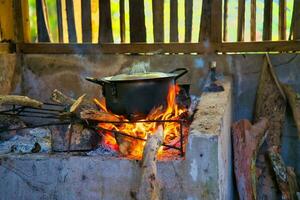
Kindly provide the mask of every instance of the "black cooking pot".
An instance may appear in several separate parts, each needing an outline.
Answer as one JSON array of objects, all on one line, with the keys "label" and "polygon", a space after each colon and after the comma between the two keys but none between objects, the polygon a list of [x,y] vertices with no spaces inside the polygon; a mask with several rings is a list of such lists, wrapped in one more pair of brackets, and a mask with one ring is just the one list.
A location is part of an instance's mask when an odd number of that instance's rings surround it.
[{"label": "black cooking pot", "polygon": [[170,85],[174,85],[176,82],[176,80],[188,72],[188,70],[184,68],[179,68],[167,73],[155,72],[127,75],[124,74],[115,76],[102,78],[100,79],[88,77],[85,79],[91,82],[99,84],[103,87],[102,91],[104,96],[106,100],[106,106],[108,110],[115,114],[122,115],[126,116],[129,119],[144,117],[154,108],[162,105],[166,106],[169,89]]}]

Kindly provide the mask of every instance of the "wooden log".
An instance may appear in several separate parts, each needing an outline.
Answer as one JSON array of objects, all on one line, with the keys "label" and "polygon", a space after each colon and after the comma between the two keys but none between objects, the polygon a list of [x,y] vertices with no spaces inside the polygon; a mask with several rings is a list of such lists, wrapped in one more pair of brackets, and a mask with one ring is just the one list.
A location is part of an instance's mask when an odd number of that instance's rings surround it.
[{"label": "wooden log", "polygon": [[72,43],[76,43],[77,41],[77,35],[75,25],[74,6],[73,1],[73,0],[66,0],[66,8],[67,18],[68,30],[68,34],[69,42]]},{"label": "wooden log", "polygon": [[142,200],[156,200],[161,199],[161,195],[160,193],[161,187],[158,179],[156,162],[158,149],[159,149],[163,142],[164,135],[162,126],[159,126],[156,132],[152,135],[148,136],[148,138],[146,144],[144,148],[142,161],[141,162],[141,169],[142,171],[141,175],[141,179],[139,189],[137,195],[137,199]]},{"label": "wooden log", "polygon": [[211,4],[211,0],[203,0],[202,3],[202,11],[200,25],[199,42],[207,41],[210,40],[211,30],[211,10],[212,6]]},{"label": "wooden log", "polygon": [[41,42],[50,42],[50,38],[48,20],[48,14],[47,10],[46,1],[44,0],[36,0],[36,7],[37,19],[37,23],[38,41]]},{"label": "wooden log", "polygon": [[14,19],[14,2],[11,0],[7,0],[3,1],[0,1],[0,42],[3,41],[10,41],[15,40],[15,35],[14,30],[15,32]]},{"label": "wooden log", "polygon": [[158,0],[152,0],[152,4],[153,22],[154,42],[164,42],[164,1]]},{"label": "wooden log", "polygon": [[96,110],[90,109],[86,109],[88,110],[83,110],[80,114],[80,118],[84,120],[99,121],[117,122],[121,120],[116,116],[107,112],[103,112]]},{"label": "wooden log", "polygon": [[78,110],[78,109],[83,102],[85,97],[86,97],[86,94],[84,94],[78,98],[71,106],[70,108],[70,112],[73,113]]},{"label": "wooden log", "polygon": [[193,8],[193,1],[189,0],[185,0],[185,42],[191,42],[192,32],[192,24]]},{"label": "wooden log", "polygon": [[56,89],[54,90],[53,91],[51,96],[51,100],[57,103],[63,104],[66,105],[72,105],[75,101],[74,99],[69,97],[65,95],[60,91]]},{"label": "wooden log", "polygon": [[63,0],[56,0],[56,4],[57,16],[58,34],[58,39],[60,43],[63,43],[64,39],[63,41],[63,29],[62,14],[62,3],[61,1]]},{"label": "wooden log", "polygon": [[294,121],[295,121],[298,132],[298,136],[300,137],[300,94],[296,93],[296,92],[291,86],[284,84],[282,85],[286,96],[287,96],[288,102],[293,114]]},{"label": "wooden log", "polygon": [[259,149],[263,142],[266,137],[266,133],[268,128],[268,119],[264,118],[253,125],[247,120],[242,120],[233,124],[232,127],[233,149],[234,151],[234,171],[235,175],[240,199],[249,200],[256,199],[256,184],[257,180],[256,173],[256,165],[257,154]]},{"label": "wooden log", "polygon": [[245,18],[245,0],[239,0],[238,3],[238,20],[237,37],[237,41],[244,41],[244,34]]},{"label": "wooden log", "polygon": [[272,40],[272,13],[273,9],[272,8],[273,0],[264,0],[264,13],[263,30],[263,40]]},{"label": "wooden log", "polygon": [[297,195],[298,187],[296,179],[296,176],[293,169],[289,167],[289,168],[286,167],[282,158],[280,154],[279,147],[277,146],[272,146],[268,151],[268,156],[271,162],[273,170],[276,176],[276,180],[282,195],[282,199],[285,200],[297,200]]},{"label": "wooden log", "polygon": [[260,150],[258,159],[257,164],[257,173],[259,174],[258,181],[258,185],[257,189],[258,199],[277,199],[278,189],[274,175],[273,177],[272,169],[270,163],[266,159],[267,150],[272,146],[280,146],[281,142],[281,135],[284,123],[286,106],[286,98],[276,75],[272,66],[268,55],[266,55],[262,69],[260,77],[260,81],[257,92],[256,102],[254,114],[254,122],[258,121],[262,117],[266,117],[269,121],[269,133],[265,143]]},{"label": "wooden log", "polygon": [[119,10],[120,14],[120,35],[121,43],[124,43],[125,41],[125,3],[124,1],[126,0],[120,0],[120,5],[118,6],[120,6]]},{"label": "wooden log", "polygon": [[176,0],[170,0],[170,42],[178,42],[178,1]]},{"label": "wooden log", "polygon": [[99,8],[100,6],[99,13],[100,20],[99,29],[99,42],[102,43],[112,43],[113,41],[112,28],[111,13],[110,0],[99,0]]},{"label": "wooden log", "polygon": [[81,0],[81,4],[82,22],[82,41],[85,42],[91,43],[92,41],[92,30],[91,13],[91,1],[89,0]]},{"label": "wooden log", "polygon": [[145,21],[144,4],[144,0],[129,0],[129,4],[130,22],[130,41],[131,43],[140,42],[146,42],[146,30]]},{"label": "wooden log", "polygon": [[286,40],[286,0],[279,0],[279,23],[278,28],[279,36],[279,40]]},{"label": "wooden log", "polygon": [[34,99],[32,99],[26,96],[12,95],[0,95],[0,105],[13,105],[26,106],[36,108],[40,108],[43,104],[43,103]]},{"label": "wooden log", "polygon": [[251,37],[250,35],[251,41],[256,41],[256,0],[251,0],[251,14],[250,25]]}]

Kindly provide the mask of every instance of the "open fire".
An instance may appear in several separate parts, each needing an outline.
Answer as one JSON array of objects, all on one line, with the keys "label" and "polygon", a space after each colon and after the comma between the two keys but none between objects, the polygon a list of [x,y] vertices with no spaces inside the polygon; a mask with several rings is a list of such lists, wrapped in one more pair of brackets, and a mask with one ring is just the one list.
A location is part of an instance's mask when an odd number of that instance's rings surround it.
[{"label": "open fire", "polygon": [[[183,152],[186,137],[188,133],[187,123],[186,120],[188,117],[188,109],[176,101],[176,98],[180,91],[180,87],[177,85],[170,85],[167,100],[167,106],[160,106],[155,108],[149,113],[145,119],[132,122],[121,115],[116,115],[108,111],[106,107],[105,99],[94,99],[94,101],[98,106],[101,112],[107,113],[107,118],[103,118],[103,122],[99,122],[97,125],[99,129],[98,132],[102,137],[102,146],[118,152],[127,158],[138,159],[142,157],[144,147],[148,134],[154,134],[160,124],[163,126],[164,136],[164,146],[161,146],[158,152],[158,158],[175,157],[181,154],[179,150],[181,147]],[[116,134],[119,132],[125,134]],[[169,147],[171,146],[175,147],[175,149]]]}]

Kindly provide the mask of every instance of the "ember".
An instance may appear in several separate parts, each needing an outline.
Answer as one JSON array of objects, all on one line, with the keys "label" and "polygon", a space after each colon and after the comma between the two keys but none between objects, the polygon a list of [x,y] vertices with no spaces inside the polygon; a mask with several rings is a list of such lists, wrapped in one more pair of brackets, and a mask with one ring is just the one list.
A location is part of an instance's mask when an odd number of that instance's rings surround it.
[{"label": "ember", "polygon": [[[135,159],[141,159],[144,147],[148,134],[154,134],[159,125],[162,123],[164,131],[164,146],[161,147],[158,152],[158,157],[173,157],[180,154],[180,151],[169,148],[171,146],[177,147],[179,149],[184,147],[184,139],[182,139],[183,143],[181,145],[181,137],[186,138],[188,130],[187,127],[181,128],[181,120],[185,120],[188,115],[188,109],[180,105],[176,101],[176,97],[179,93],[180,89],[179,85],[170,85],[167,101],[167,106],[161,106],[153,109],[146,118],[135,122],[131,122],[123,116],[111,113],[106,109],[105,98],[98,100],[94,98],[94,102],[98,105],[101,112],[108,113],[107,117],[102,120],[106,122],[98,122],[99,132],[102,136],[102,145],[120,152],[125,157]],[[111,121],[113,115],[116,120]],[[117,132],[123,133],[125,134],[116,134]],[[180,132],[183,130],[183,133]]]}]

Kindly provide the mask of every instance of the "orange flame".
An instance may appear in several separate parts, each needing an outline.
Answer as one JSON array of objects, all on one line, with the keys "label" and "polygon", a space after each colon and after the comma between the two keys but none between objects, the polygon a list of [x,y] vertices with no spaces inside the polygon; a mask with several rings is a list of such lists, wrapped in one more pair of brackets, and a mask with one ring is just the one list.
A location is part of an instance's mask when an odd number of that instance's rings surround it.
[{"label": "orange flame", "polygon": [[[145,141],[138,140],[125,136],[117,134],[113,135],[112,133],[104,133],[100,131],[101,135],[103,135],[102,142],[104,145],[108,145],[111,149],[117,150],[123,155],[129,158],[140,159],[142,155]],[[178,85],[170,85],[167,100],[167,104],[166,109],[162,106],[153,109],[144,120],[139,121],[156,120],[179,120],[181,115],[187,112],[187,108],[180,108],[176,101],[176,95],[178,95],[180,89]],[[103,129],[122,132],[135,137],[141,138],[145,140],[147,139],[147,134],[154,134],[159,124],[158,122],[142,122],[138,123],[122,123],[118,124],[106,123],[99,123],[98,126]],[[164,143],[180,146],[180,124],[177,122],[163,122],[164,134]],[[94,99],[94,101],[102,111],[109,113],[109,111],[107,110],[104,98],[100,100]],[[161,147],[158,152],[158,156],[162,156],[166,152],[166,148]],[[119,119],[123,121],[130,121],[121,116],[115,115],[111,113],[110,114],[115,116]],[[177,155],[180,152],[175,151]]]}]

